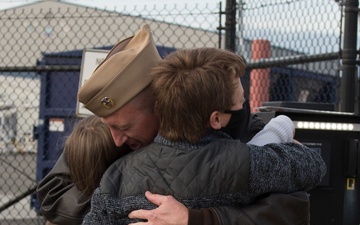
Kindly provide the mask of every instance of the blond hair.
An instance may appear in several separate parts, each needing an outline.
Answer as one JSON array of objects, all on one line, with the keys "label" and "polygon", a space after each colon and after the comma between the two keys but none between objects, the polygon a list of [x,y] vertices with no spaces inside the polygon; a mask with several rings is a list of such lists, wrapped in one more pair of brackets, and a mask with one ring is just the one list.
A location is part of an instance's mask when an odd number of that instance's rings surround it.
[{"label": "blond hair", "polygon": [[233,97],[236,86],[234,84],[234,78],[243,76],[245,69],[245,65],[243,59],[238,55],[226,50],[211,48],[201,48],[195,49],[179,50],[170,54],[151,70],[150,76],[153,78],[152,84],[154,96],[156,100],[156,112],[159,118],[160,124],[159,134],[172,141],[187,141],[193,143],[198,142],[200,138],[207,133],[209,117],[213,111],[218,111],[222,112],[230,109],[233,104]]},{"label": "blond hair", "polygon": [[106,170],[114,161],[128,152],[127,147],[117,147],[113,140],[109,129],[105,124],[101,122],[100,118],[96,116],[90,116],[83,119],[75,125],[73,130],[67,138],[65,142],[65,158],[68,164],[70,175],[78,189],[87,196],[91,196],[93,192],[99,184],[102,176]]}]

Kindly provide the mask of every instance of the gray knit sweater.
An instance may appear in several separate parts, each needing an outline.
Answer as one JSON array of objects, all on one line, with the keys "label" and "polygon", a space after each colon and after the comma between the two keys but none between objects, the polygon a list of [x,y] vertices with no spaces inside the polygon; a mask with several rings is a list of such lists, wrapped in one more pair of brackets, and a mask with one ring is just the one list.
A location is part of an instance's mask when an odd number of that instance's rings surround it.
[{"label": "gray knit sweater", "polygon": [[247,146],[239,141],[229,139],[227,135],[221,132],[214,132],[204,138],[196,145],[185,143],[173,143],[160,136],[156,137],[154,143],[141,150],[136,151],[116,161],[106,172],[99,187],[93,194],[90,213],[85,217],[83,224],[127,224],[131,222],[127,216],[134,209],[151,209],[156,207],[152,203],[148,202],[144,196],[145,191],[149,190],[155,193],[171,195],[190,208],[206,208],[223,205],[240,207],[251,204],[257,197],[270,192],[283,192],[287,193],[302,190],[308,190],[318,185],[326,171],[325,163],[316,152],[304,146],[291,143],[283,144],[271,144],[260,147],[251,145]]}]

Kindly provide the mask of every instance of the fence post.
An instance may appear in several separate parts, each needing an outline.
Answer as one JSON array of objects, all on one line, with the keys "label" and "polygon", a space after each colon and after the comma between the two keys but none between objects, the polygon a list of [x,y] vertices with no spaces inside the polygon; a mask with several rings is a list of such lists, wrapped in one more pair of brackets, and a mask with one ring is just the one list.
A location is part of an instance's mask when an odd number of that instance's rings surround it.
[{"label": "fence post", "polygon": [[358,7],[359,3],[358,0],[346,0],[345,3],[345,14],[344,31],[344,35],[342,57],[342,75],[340,93],[340,105],[339,109],[343,112],[354,112],[356,102],[355,95],[357,72],[356,62],[357,54],[357,29],[358,11],[359,11]]},{"label": "fence post", "polygon": [[226,10],[225,33],[225,48],[230,51],[235,52],[236,48],[235,44],[236,36],[236,0],[226,0]]}]

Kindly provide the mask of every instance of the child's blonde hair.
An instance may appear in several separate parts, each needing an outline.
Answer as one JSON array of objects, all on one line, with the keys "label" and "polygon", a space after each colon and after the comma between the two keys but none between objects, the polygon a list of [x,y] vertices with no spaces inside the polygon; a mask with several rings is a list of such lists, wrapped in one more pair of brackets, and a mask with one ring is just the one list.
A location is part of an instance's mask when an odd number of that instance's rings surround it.
[{"label": "child's blonde hair", "polygon": [[116,146],[113,140],[109,129],[105,124],[101,122],[100,118],[96,116],[90,116],[83,119],[75,125],[74,129],[65,141],[65,158],[68,164],[70,175],[78,189],[86,195],[90,197],[99,184],[102,176],[106,170],[115,160],[124,155],[130,150],[126,146],[120,147]]}]

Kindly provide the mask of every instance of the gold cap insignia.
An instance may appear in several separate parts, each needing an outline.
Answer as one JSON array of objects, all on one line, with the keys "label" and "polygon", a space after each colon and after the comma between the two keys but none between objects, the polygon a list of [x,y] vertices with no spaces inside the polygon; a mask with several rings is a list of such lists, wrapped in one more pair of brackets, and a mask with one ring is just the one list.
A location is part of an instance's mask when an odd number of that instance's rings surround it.
[{"label": "gold cap insignia", "polygon": [[113,99],[112,99],[109,97],[105,97],[101,100],[101,104],[104,105],[102,106],[108,109],[112,108],[114,106],[114,102]]}]

